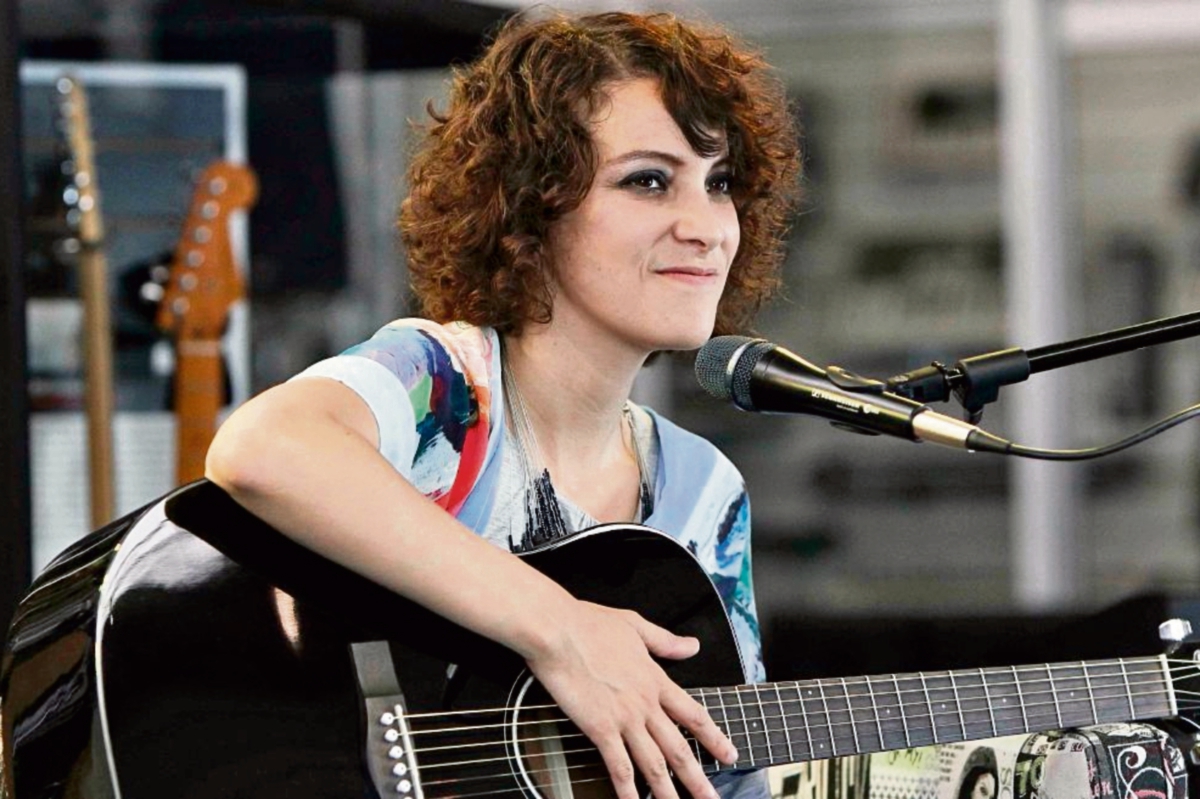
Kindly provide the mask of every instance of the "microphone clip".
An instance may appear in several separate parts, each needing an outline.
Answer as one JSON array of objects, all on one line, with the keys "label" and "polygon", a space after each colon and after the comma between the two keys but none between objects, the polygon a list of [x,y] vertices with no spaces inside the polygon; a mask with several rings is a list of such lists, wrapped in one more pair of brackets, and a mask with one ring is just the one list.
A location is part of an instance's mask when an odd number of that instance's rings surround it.
[{"label": "microphone clip", "polygon": [[983,416],[983,409],[989,403],[997,401],[1001,386],[1022,382],[1030,376],[1032,370],[1029,355],[1019,347],[962,359],[951,366],[935,360],[931,366],[894,376],[886,381],[887,390],[922,403],[948,400],[952,392],[967,413],[967,422],[978,425]]},{"label": "microphone clip", "polygon": [[884,382],[876,379],[864,377],[851,372],[839,366],[831,365],[825,367],[826,376],[835,386],[849,392],[872,394],[882,394],[889,389]]}]

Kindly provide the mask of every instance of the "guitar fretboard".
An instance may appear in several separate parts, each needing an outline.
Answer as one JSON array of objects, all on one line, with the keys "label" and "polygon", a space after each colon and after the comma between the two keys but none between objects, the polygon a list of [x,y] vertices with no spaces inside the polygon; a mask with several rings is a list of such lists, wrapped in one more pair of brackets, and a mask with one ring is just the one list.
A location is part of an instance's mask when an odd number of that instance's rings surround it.
[{"label": "guitar fretboard", "polygon": [[[1153,657],[836,679],[823,679],[692,690],[692,695],[703,704],[740,750],[736,768],[758,767],[1111,722],[1174,716],[1174,699],[1165,658]],[[696,749],[709,771],[718,770],[716,762]]]}]

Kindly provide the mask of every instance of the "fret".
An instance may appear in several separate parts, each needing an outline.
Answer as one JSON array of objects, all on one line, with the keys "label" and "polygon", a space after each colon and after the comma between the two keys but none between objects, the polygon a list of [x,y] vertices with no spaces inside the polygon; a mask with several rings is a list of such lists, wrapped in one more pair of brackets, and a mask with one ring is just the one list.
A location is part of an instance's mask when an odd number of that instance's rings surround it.
[{"label": "fret", "polygon": [[1008,668],[982,670],[982,677],[986,695],[990,710],[990,718],[993,728],[993,737],[1024,732],[1028,731],[1018,678],[1014,669]]},{"label": "fret", "polygon": [[928,708],[933,738],[933,743],[939,743],[936,720],[934,713],[934,707],[931,699],[926,675],[922,672],[919,675],[926,704]]},{"label": "fret", "polygon": [[802,704],[807,722],[806,728],[809,738],[810,752],[813,759],[823,759],[836,755],[831,722],[823,688],[817,680],[805,684],[802,695]]},{"label": "fret", "polygon": [[904,717],[906,720],[910,746],[916,747],[928,745],[937,742],[936,728],[934,722],[926,684],[923,674],[917,673],[908,675],[900,675],[896,678],[899,686]]},{"label": "fret", "polygon": [[953,674],[946,672],[924,674],[927,693],[931,702],[931,710],[935,733],[938,737],[938,742],[951,742],[964,740],[967,736],[965,726],[960,714],[958,698],[955,687]]},{"label": "fret", "polygon": [[861,753],[864,751],[859,739],[858,732],[858,726],[854,716],[854,707],[848,683],[845,678],[840,678],[839,682],[844,699],[846,703],[846,713],[849,720],[849,725],[853,742],[853,753]]},{"label": "fret", "polygon": [[1134,709],[1126,670],[1122,660],[1105,660],[1085,664],[1086,674],[1093,695],[1093,711],[1098,722],[1128,721],[1133,718]]},{"label": "fret", "polygon": [[890,676],[868,678],[864,680],[871,711],[879,740],[879,751],[901,749],[908,747],[906,726],[902,713],[902,707],[896,681]]},{"label": "fret", "polygon": [[841,681],[847,700],[852,727],[855,732],[855,743],[857,752],[862,753],[881,751],[887,748],[885,744],[878,710],[870,680],[864,677]]},{"label": "fret", "polygon": [[1022,691],[1020,678],[1016,667],[1012,667],[1012,672],[1017,693],[1018,701],[1022,715],[1023,726],[1022,731],[1025,732],[1033,730],[1029,724],[1024,697]]},{"label": "fret", "polygon": [[904,738],[904,748],[912,748],[912,743],[908,727],[907,716],[905,712],[905,703],[902,697],[898,678],[894,673],[891,677],[896,694],[896,704],[902,725]]},{"label": "fret", "polygon": [[727,736],[738,750],[739,760],[740,761],[742,754],[747,748],[745,744],[739,744],[737,740],[737,734],[733,727],[733,719],[730,718],[729,709],[725,701],[724,691],[718,689],[714,692],[718,702],[721,716],[721,725]]},{"label": "fret", "polygon": [[829,699],[824,692],[824,683],[820,680],[816,681],[817,690],[821,692],[821,706],[824,710],[824,717],[826,717],[826,730],[829,735],[829,754],[838,757],[838,736],[834,731],[833,715],[829,714]]},{"label": "fret", "polygon": [[1051,667],[1047,666],[1045,670],[1047,675],[1050,691],[1053,701],[1057,722],[1056,727],[1060,729],[1064,727],[1061,708],[1057,691],[1053,676],[1051,672]]},{"label": "fret", "polygon": [[995,714],[991,695],[987,683],[987,678],[985,670],[981,668],[979,670],[980,679],[984,694],[984,698],[987,708],[992,730],[991,737],[998,737],[998,732]]},{"label": "fret", "polygon": [[1140,719],[1159,717],[1178,714],[1174,701],[1174,694],[1170,682],[1169,668],[1165,657],[1159,656],[1153,659],[1144,660],[1136,664],[1144,668],[1134,671],[1136,687],[1132,694],[1136,711],[1136,717]]},{"label": "fret", "polygon": [[948,676],[950,683],[955,707],[964,739],[968,738],[967,727],[967,723],[964,714],[964,710],[954,672],[948,672]]},{"label": "fret", "polygon": [[888,749],[888,745],[884,739],[884,731],[880,716],[879,709],[871,679],[864,679],[867,690],[875,728],[879,739],[879,752]]},{"label": "fret", "polygon": [[1087,661],[1081,661],[1081,665],[1085,687],[1092,714],[1092,720],[1090,723],[1094,724],[1099,722],[1100,718],[1096,705],[1095,693],[1089,672]]},{"label": "fret", "polygon": [[[717,715],[717,708],[711,705],[705,692],[706,688],[694,689],[694,697],[706,710],[718,727],[727,733],[727,726],[724,718]],[[708,771],[719,770],[720,764],[712,755],[707,752],[693,736],[687,735],[698,760],[704,765],[712,767],[704,769]],[[714,691],[718,696],[720,691]]]},{"label": "fret", "polygon": [[1020,669],[1018,679],[1023,681],[1023,692],[1029,730],[1049,730],[1062,728],[1060,709],[1052,678],[1048,666],[1031,666]]},{"label": "fret", "polygon": [[1119,661],[1127,697],[1128,698],[1130,715],[1131,719],[1137,719],[1137,713],[1134,704],[1132,689],[1129,681],[1129,677],[1125,659],[1120,657]]},{"label": "fret", "polygon": [[972,670],[955,672],[950,674],[959,710],[958,714],[964,739],[975,739],[995,736],[995,724],[993,710],[989,700],[983,673]]},{"label": "fret", "polygon": [[766,754],[766,762],[762,765],[766,765],[777,762],[772,750],[769,723],[767,719],[767,714],[763,705],[760,690],[758,684],[751,684],[755,701],[755,713],[756,717],[752,725],[756,732],[760,731],[764,742]]},{"label": "fret", "polygon": [[773,685],[776,697],[776,702],[779,708],[778,717],[784,737],[787,753],[787,762],[796,762],[797,758],[793,746],[790,733],[789,713],[788,713],[783,700],[778,683]]},{"label": "fret", "polygon": [[740,690],[734,689],[732,692],[737,700],[737,709],[741,719],[741,723],[747,743],[745,749],[739,752],[744,756],[739,758],[739,763],[744,759],[748,760],[748,765],[753,766],[757,765],[757,759],[754,754],[755,749],[751,733],[750,721],[747,717],[745,706],[742,700],[742,696]]},{"label": "fret", "polygon": [[1049,666],[1051,688],[1055,697],[1059,718],[1059,728],[1082,726],[1095,723],[1096,719],[1092,709],[1091,698],[1087,694],[1086,682],[1081,670],[1074,666],[1065,664]]}]

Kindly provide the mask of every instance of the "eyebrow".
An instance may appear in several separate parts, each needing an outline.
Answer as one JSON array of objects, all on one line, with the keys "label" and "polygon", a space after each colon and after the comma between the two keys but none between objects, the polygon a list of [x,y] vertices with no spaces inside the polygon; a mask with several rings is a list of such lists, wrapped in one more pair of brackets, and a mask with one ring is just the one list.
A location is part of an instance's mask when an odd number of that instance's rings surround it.
[{"label": "eyebrow", "polygon": [[[683,165],[684,159],[675,154],[663,151],[639,149],[627,152],[606,161],[601,167],[617,166],[639,160],[663,160],[675,168]],[[730,157],[728,153],[713,163],[713,167],[726,166],[730,161]]]}]

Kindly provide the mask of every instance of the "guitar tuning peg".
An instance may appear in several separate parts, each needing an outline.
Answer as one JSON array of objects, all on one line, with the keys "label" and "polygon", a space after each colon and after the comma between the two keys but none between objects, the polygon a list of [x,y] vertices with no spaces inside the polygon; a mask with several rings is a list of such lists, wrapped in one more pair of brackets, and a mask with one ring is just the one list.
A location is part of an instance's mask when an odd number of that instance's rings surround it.
[{"label": "guitar tuning peg", "polygon": [[1166,621],[1160,624],[1158,630],[1160,641],[1167,644],[1179,644],[1192,634],[1192,627],[1190,622],[1186,619],[1174,618]]}]

